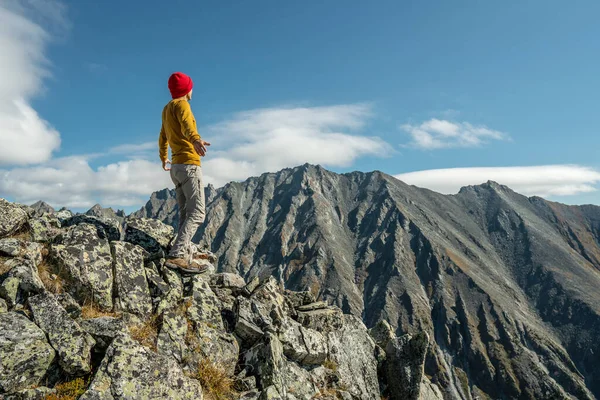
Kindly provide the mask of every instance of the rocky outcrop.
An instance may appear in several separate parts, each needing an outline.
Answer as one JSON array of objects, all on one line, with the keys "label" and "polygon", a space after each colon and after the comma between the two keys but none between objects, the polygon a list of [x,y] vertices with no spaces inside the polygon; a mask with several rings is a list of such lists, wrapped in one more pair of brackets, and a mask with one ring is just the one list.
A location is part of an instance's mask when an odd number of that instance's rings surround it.
[{"label": "rocky outcrop", "polygon": [[[574,207],[521,196],[496,183],[465,188],[457,195],[447,196],[410,186],[380,172],[336,174],[316,166],[306,165],[225,185],[207,205],[207,220],[195,237],[218,256],[218,272],[238,273],[249,283],[255,276],[263,279],[271,275],[285,288],[308,293],[360,318],[370,329],[383,319],[388,321],[397,337],[426,331],[430,339],[424,371],[448,398],[467,399],[476,397],[537,399],[566,396],[589,399],[600,396],[600,345],[591,338],[600,336],[600,208],[594,206]],[[313,330],[323,321],[341,321],[336,310],[298,311],[298,321]],[[261,321],[240,320],[236,328],[240,336],[260,338]],[[152,206],[176,221],[176,213],[156,201]]]},{"label": "rocky outcrop", "polygon": [[96,226],[85,223],[74,226],[63,232],[58,239],[59,244],[53,244],[50,251],[51,256],[60,270],[68,276],[69,281],[74,282],[69,289],[74,297],[80,301],[91,300],[102,308],[111,310],[113,306],[113,260],[108,239],[100,237]]},{"label": "rocky outcrop", "polygon": [[100,367],[93,380],[88,391],[79,399],[84,400],[144,399],[203,400],[203,393],[199,382],[186,377],[181,369],[173,359],[159,355],[140,345],[128,336],[124,335],[116,338],[108,349]]},{"label": "rocky outcrop", "polygon": [[[306,400],[317,398],[376,399],[381,395],[378,373],[382,349],[378,347],[361,321],[324,301],[317,301],[313,293],[288,291],[273,277],[254,278],[247,282],[237,273],[216,273],[213,265],[206,274],[189,276],[167,268],[161,255],[172,240],[172,228],[151,220],[127,221],[125,241],[112,240],[102,225],[90,223],[86,218],[67,217],[51,244],[48,257],[40,245],[13,238],[0,240],[0,248],[8,259],[3,261],[0,282],[0,397],[14,399],[42,398],[53,393],[60,398],[62,387],[73,381],[82,399],[140,399],[159,398],[180,399],[225,398]],[[436,386],[419,375],[407,380],[413,383],[420,380],[433,391]],[[222,381],[227,395],[214,393],[215,380]],[[206,263],[218,260],[209,252]],[[62,282],[54,287],[52,279]]]},{"label": "rocky outcrop", "polygon": [[55,358],[55,352],[48,342],[43,331],[26,317],[20,314],[12,312],[0,313],[0,396],[4,393],[14,393],[32,386],[36,386],[42,383]]},{"label": "rocky outcrop", "polygon": [[28,219],[28,214],[24,209],[12,203],[0,198],[0,238],[6,237],[20,230],[26,223]]},{"label": "rocky outcrop", "polygon": [[94,339],[77,324],[69,315],[52,294],[48,293],[43,293],[29,298],[29,305],[32,311],[35,323],[48,335],[49,342],[58,354],[60,364],[64,371],[69,374],[75,376],[87,374],[91,371],[91,350],[95,343]]}]

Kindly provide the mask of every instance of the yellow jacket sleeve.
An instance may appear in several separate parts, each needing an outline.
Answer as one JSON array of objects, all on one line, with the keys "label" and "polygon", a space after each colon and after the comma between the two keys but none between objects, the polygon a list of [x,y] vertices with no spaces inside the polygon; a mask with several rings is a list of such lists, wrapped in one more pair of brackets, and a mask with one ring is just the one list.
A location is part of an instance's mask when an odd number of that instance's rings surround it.
[{"label": "yellow jacket sleeve", "polygon": [[164,128],[164,124],[161,128],[159,136],[158,144],[159,148],[159,155],[162,162],[166,161],[168,158],[168,142]]},{"label": "yellow jacket sleeve", "polygon": [[179,107],[177,107],[176,114],[181,126],[181,130],[184,137],[191,142],[193,142],[200,139],[200,135],[198,133],[195,119],[190,106],[186,100],[178,102]]}]

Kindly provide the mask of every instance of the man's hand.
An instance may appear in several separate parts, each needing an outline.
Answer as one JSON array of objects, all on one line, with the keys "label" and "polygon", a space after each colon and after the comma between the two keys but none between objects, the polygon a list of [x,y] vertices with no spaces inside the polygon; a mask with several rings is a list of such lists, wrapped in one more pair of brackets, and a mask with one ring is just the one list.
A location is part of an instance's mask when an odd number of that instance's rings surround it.
[{"label": "man's hand", "polygon": [[201,156],[205,156],[207,151],[206,146],[210,146],[210,143],[200,139],[193,142],[193,146],[196,152]]},{"label": "man's hand", "polygon": [[162,166],[163,170],[168,171],[170,171],[171,167],[170,169],[171,161],[168,159],[162,162]]}]

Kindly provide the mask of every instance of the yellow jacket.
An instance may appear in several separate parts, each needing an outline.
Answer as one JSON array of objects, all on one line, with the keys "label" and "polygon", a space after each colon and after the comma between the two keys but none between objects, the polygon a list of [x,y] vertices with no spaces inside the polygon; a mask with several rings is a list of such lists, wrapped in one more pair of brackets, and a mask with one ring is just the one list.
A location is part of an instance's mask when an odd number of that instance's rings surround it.
[{"label": "yellow jacket", "polygon": [[158,140],[160,160],[164,162],[168,157],[168,147],[171,146],[172,160],[172,164],[187,164],[200,165],[200,157],[193,147],[192,143],[201,138],[198,133],[195,119],[188,101],[183,99],[177,99],[169,102],[164,108],[162,114],[162,126]]}]

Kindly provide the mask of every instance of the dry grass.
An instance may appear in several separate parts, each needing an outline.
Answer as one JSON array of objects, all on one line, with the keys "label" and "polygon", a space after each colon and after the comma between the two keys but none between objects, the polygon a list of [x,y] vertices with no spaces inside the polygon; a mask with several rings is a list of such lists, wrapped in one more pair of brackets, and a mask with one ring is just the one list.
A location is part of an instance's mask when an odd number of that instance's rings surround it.
[{"label": "dry grass", "polygon": [[9,271],[11,269],[6,265],[6,261],[10,260],[10,258],[6,257],[0,256],[0,275],[1,275]]},{"label": "dry grass", "polygon": [[11,238],[18,239],[22,240],[29,241],[31,240],[31,236],[30,232],[28,228],[22,228],[22,229],[15,233],[9,236]]},{"label": "dry grass", "polygon": [[148,348],[152,350],[152,351],[156,351],[156,344],[158,336],[159,321],[159,317],[154,314],[146,320],[140,324],[132,326],[129,329],[132,338],[139,342],[143,346]]},{"label": "dry grass", "polygon": [[38,274],[45,288],[49,291],[54,294],[58,294],[63,293],[65,284],[65,280],[59,275],[53,273],[53,268],[47,260],[43,260],[38,266]]},{"label": "dry grass", "polygon": [[214,364],[209,359],[205,359],[199,363],[197,371],[193,377],[200,381],[207,400],[228,400],[236,398],[236,392],[233,387],[233,380],[229,377],[224,369]]},{"label": "dry grass", "polygon": [[332,371],[335,372],[338,370],[338,364],[333,361],[329,359],[327,359],[322,363],[323,367]]},{"label": "dry grass", "polygon": [[82,378],[77,378],[71,381],[60,383],[55,386],[56,394],[53,394],[46,396],[45,400],[75,400],[85,393],[89,384],[89,380]]},{"label": "dry grass", "polygon": [[82,311],[81,318],[84,319],[89,319],[103,317],[119,317],[119,314],[114,312],[101,310],[98,305],[90,301],[86,301],[82,307]]}]

